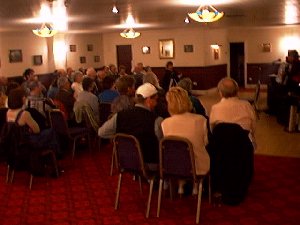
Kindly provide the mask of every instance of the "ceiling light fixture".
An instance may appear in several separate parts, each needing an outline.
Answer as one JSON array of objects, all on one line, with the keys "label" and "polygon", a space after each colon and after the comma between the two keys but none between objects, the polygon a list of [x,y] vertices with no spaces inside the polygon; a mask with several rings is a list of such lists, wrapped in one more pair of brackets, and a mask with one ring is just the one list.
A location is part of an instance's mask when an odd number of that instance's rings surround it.
[{"label": "ceiling light fixture", "polygon": [[120,36],[125,38],[132,39],[139,37],[141,34],[140,32],[133,31],[135,30],[132,28],[127,28],[122,32],[121,31]]},{"label": "ceiling light fixture", "polygon": [[34,34],[40,37],[51,37],[58,33],[58,31],[63,31],[67,30],[67,26],[68,20],[66,10],[66,1],[69,5],[69,0],[45,0],[49,3],[47,4],[42,4],[40,12],[40,19],[42,22],[42,24],[40,28],[34,29],[32,31]]},{"label": "ceiling light fixture", "polygon": [[51,37],[55,35],[56,33],[57,35],[58,30],[55,30],[51,24],[49,23],[43,23],[41,27],[36,29],[32,30],[34,34],[40,37]]},{"label": "ceiling light fixture", "polygon": [[189,17],[194,20],[198,22],[203,22],[205,23],[210,22],[214,22],[220,19],[224,16],[224,12],[220,12],[212,6],[210,5],[200,5],[200,7],[193,13],[188,13]]},{"label": "ceiling light fixture", "polygon": [[117,14],[119,11],[117,8],[115,4],[114,5],[112,9],[112,12],[115,14]]}]

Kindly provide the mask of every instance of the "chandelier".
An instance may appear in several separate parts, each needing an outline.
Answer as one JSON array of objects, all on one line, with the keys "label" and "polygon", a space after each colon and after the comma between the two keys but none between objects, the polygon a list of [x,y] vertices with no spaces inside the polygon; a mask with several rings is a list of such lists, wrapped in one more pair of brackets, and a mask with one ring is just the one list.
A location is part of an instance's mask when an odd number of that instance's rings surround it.
[{"label": "chandelier", "polygon": [[33,30],[32,31],[34,34],[40,37],[51,37],[55,35],[59,31],[54,29],[52,24],[48,23],[43,23],[41,27]]},{"label": "chandelier", "polygon": [[132,28],[129,28],[125,29],[122,33],[121,31],[120,36],[125,38],[132,39],[139,37],[141,34],[140,32],[133,31],[135,30]]},{"label": "chandelier", "polygon": [[40,19],[42,23],[41,27],[32,30],[32,32],[36,35],[40,37],[51,37],[58,33],[58,31],[63,31],[67,30],[67,15],[66,8],[69,4],[69,0],[47,0],[45,1],[49,4],[42,4],[40,12],[40,16],[39,19]]},{"label": "chandelier", "polygon": [[189,17],[194,20],[198,22],[203,22],[205,23],[210,22],[214,22],[222,18],[224,14],[223,12],[220,12],[212,6],[210,5],[200,5],[200,7],[195,11],[197,12],[192,13],[188,13]]}]

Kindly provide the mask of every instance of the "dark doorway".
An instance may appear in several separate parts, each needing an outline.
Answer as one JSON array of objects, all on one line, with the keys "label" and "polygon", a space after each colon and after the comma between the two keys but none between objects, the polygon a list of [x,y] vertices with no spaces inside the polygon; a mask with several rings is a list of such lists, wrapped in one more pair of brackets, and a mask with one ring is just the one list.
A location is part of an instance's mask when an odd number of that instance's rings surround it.
[{"label": "dark doorway", "polygon": [[126,73],[129,74],[131,73],[132,52],[132,50],[131,45],[118,45],[116,46],[117,54],[117,66],[124,65],[126,68]]},{"label": "dark doorway", "polygon": [[244,44],[243,42],[241,43],[230,43],[230,76],[237,82],[240,87],[245,87],[244,72],[244,67],[245,63],[244,56]]}]

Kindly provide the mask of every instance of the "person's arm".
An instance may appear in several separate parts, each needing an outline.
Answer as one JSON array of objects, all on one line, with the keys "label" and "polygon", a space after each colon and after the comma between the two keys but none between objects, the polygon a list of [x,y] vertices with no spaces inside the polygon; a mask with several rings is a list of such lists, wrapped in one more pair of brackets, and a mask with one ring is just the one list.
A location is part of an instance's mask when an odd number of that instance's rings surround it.
[{"label": "person's arm", "polygon": [[159,139],[163,138],[163,134],[161,124],[163,120],[163,118],[161,117],[157,117],[155,121],[155,122],[154,126],[155,124],[154,130],[155,128],[155,134],[158,140],[161,140]]},{"label": "person's arm", "polygon": [[32,117],[29,112],[25,111],[22,114],[22,119],[27,126],[28,124],[28,126],[34,134],[35,133],[39,133],[40,131],[39,125],[37,123]]},{"label": "person's arm", "polygon": [[111,138],[116,134],[117,120],[117,113],[116,113],[108,120],[98,129],[98,136],[102,137],[103,138]]}]

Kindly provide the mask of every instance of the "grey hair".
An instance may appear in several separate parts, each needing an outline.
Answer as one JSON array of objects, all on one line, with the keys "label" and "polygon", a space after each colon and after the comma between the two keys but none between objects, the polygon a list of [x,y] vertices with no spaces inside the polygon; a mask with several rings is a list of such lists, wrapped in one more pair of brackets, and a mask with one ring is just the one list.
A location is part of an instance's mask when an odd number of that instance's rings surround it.
[{"label": "grey hair", "polygon": [[73,77],[74,81],[78,78],[76,77],[80,77],[79,76],[84,74],[80,71],[76,71],[73,73]]},{"label": "grey hair", "polygon": [[178,82],[178,86],[182,88],[188,92],[189,93],[191,92],[193,85],[192,80],[189,78],[187,77],[182,79]]},{"label": "grey hair", "polygon": [[239,88],[237,82],[231,78],[230,78],[227,77],[220,80],[217,87],[222,96],[223,97],[225,98],[236,97],[238,93]]},{"label": "grey hair", "polygon": [[60,88],[64,87],[64,85],[68,82],[69,82],[68,78],[64,76],[62,76],[58,78],[57,84],[58,88]]}]

